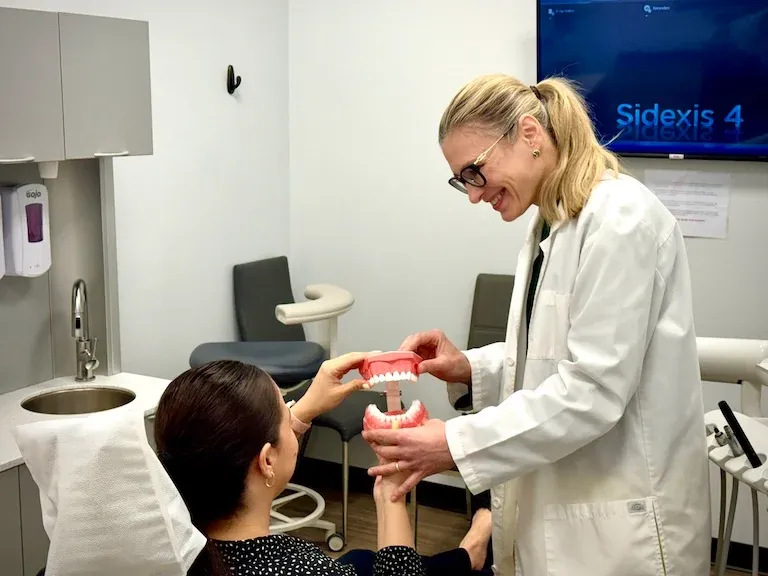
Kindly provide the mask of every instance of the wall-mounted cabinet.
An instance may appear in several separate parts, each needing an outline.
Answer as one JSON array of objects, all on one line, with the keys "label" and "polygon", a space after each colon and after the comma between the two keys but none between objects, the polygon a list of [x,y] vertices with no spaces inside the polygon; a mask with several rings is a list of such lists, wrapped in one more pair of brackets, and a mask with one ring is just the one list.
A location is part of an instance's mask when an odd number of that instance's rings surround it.
[{"label": "wall-mounted cabinet", "polygon": [[153,153],[148,22],[74,14],[0,8],[0,159],[0,163],[45,162],[111,156],[144,155]]},{"label": "wall-mounted cabinet", "polygon": [[148,23],[144,22],[73,14],[59,14],[61,64],[66,158],[70,159],[89,158],[101,156],[146,155],[153,153]]},{"label": "wall-mounted cabinet", "polygon": [[55,161],[65,160],[59,32],[59,17],[57,13],[5,8],[0,8],[0,163]]}]

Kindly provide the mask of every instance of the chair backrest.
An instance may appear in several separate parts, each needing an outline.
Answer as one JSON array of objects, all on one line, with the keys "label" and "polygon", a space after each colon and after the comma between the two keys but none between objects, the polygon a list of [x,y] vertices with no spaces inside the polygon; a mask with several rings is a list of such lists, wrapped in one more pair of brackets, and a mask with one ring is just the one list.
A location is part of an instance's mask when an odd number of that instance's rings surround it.
[{"label": "chair backrest", "polygon": [[[472,310],[470,321],[467,349],[478,348],[492,343],[505,341],[507,323],[514,281],[514,275],[486,274],[479,274],[476,279]],[[472,394],[470,389],[466,394],[453,402],[454,408],[466,414],[472,412]]]},{"label": "chair backrest", "polygon": [[478,274],[476,281],[469,331],[467,348],[470,349],[484,346],[492,343],[505,341],[508,316],[515,277],[514,275],[488,274]]},{"label": "chair backrest", "polygon": [[235,265],[233,271],[235,311],[240,341],[304,341],[306,336],[302,325],[285,325],[278,321],[275,315],[275,307],[280,304],[295,303],[292,290],[287,257],[281,256],[253,262]]}]

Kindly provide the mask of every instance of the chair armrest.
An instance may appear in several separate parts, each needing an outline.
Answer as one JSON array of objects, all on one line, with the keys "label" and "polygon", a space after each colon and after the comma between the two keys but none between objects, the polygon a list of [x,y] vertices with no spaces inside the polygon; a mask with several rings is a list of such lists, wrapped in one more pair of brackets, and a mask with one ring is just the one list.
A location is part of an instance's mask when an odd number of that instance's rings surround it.
[{"label": "chair armrest", "polygon": [[277,305],[275,311],[276,317],[282,324],[291,325],[312,322],[338,317],[351,309],[354,303],[354,298],[350,292],[342,288],[328,284],[308,285],[303,294],[309,300],[305,302]]}]

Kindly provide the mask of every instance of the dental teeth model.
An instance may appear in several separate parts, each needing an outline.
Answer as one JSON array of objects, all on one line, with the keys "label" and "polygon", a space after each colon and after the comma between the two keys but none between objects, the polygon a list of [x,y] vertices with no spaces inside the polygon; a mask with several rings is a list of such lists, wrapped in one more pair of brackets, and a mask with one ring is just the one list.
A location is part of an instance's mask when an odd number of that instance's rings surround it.
[{"label": "dental teeth model", "polygon": [[417,427],[423,425],[429,417],[427,410],[419,400],[414,400],[409,409],[405,411],[399,409],[394,411],[388,411],[383,414],[375,404],[369,405],[366,409],[363,422],[363,430],[378,429],[393,429]]},{"label": "dental teeth model", "polygon": [[386,382],[387,413],[382,413],[374,403],[366,408],[363,424],[365,430],[376,428],[390,428],[394,429],[421,426],[429,417],[426,409],[420,401],[415,400],[407,411],[401,410],[400,387],[400,381],[416,382],[418,378],[418,366],[423,358],[412,352],[388,352],[369,356],[364,362],[360,369],[361,374],[371,385]]}]

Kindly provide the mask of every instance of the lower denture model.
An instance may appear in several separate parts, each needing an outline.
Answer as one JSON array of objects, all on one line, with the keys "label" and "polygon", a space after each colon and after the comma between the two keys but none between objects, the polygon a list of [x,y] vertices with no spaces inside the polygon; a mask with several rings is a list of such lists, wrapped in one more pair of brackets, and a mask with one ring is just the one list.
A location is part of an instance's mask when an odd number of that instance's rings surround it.
[{"label": "lower denture model", "polygon": [[428,418],[427,410],[419,400],[415,400],[407,411],[401,410],[400,381],[416,382],[418,378],[418,366],[422,359],[419,355],[412,352],[387,352],[373,355],[365,359],[360,369],[361,374],[372,386],[385,381],[386,385],[387,410],[384,415],[374,403],[366,408],[363,424],[364,430],[385,428],[392,429],[405,428],[421,426]]}]

